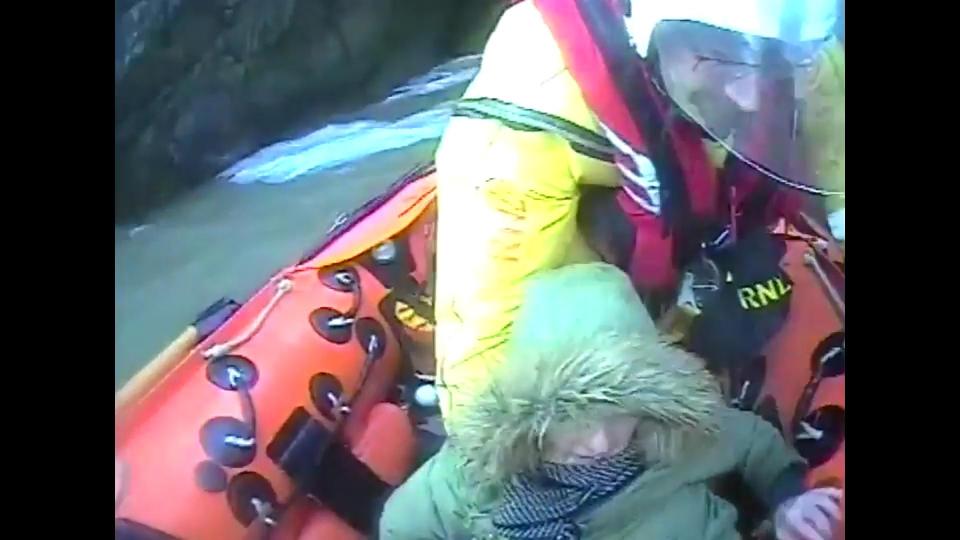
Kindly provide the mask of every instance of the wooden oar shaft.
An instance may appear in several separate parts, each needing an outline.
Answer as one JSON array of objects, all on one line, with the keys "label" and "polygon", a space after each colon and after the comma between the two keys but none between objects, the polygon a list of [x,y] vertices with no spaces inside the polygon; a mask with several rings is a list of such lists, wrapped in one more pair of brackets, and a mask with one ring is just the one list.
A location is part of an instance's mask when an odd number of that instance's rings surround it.
[{"label": "wooden oar shaft", "polygon": [[150,362],[134,375],[115,395],[115,415],[119,414],[123,409],[139,400],[165,376],[172,371],[198,342],[199,333],[193,325],[186,329]]}]

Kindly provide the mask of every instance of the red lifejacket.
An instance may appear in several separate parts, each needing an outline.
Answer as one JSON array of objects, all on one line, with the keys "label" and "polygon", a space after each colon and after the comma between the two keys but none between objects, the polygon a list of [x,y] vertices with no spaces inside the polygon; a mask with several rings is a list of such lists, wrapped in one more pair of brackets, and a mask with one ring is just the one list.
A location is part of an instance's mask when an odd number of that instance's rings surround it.
[{"label": "red lifejacket", "polygon": [[649,157],[655,166],[662,196],[661,216],[650,212],[634,203],[625,191],[618,194],[618,200],[636,229],[634,255],[629,272],[639,288],[651,291],[673,288],[678,271],[699,249],[701,242],[713,240],[704,235],[715,234],[724,224],[731,223],[735,231],[767,224],[793,207],[758,171],[730,155],[719,178],[703,144],[704,133],[699,126],[675,113],[669,100],[655,86],[645,61],[638,56],[630,44],[623,21],[625,1],[620,0],[533,0],[559,46],[566,65],[579,87],[588,105],[603,125],[631,147],[631,151]]}]

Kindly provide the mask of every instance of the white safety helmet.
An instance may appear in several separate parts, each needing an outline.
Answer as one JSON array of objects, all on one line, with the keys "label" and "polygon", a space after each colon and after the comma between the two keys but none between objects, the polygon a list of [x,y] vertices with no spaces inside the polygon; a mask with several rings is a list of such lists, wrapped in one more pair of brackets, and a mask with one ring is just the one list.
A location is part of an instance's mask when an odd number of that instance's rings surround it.
[{"label": "white safety helmet", "polygon": [[[822,100],[844,100],[843,73],[827,73],[841,82],[824,90],[824,70],[838,69],[831,64],[826,53],[831,47],[841,47],[836,36],[842,29],[843,0],[630,0],[630,11],[624,22],[636,51],[656,68],[658,85],[687,116],[744,161],[756,167],[778,182],[805,192],[823,195],[841,195],[835,178],[827,180],[821,176],[838,174],[836,168],[824,172],[813,155],[817,144],[837,145],[842,153],[844,121],[834,122],[827,137],[818,132],[811,138],[810,110],[823,111]],[[843,114],[843,106],[828,109]]]}]

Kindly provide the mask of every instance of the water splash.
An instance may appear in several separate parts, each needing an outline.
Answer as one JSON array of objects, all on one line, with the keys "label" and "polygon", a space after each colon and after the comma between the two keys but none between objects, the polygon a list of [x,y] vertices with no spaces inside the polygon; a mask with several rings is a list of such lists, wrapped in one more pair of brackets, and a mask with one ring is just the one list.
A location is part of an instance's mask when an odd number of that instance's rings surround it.
[{"label": "water splash", "polygon": [[[452,109],[452,101],[446,100],[428,109],[405,115],[395,120],[377,120],[365,118],[328,125],[302,137],[273,144],[241,160],[219,174],[218,178],[239,184],[261,183],[280,184],[322,171],[341,167],[378,153],[407,147],[421,142],[439,138],[449,119]],[[396,105],[406,99],[437,94],[468,83],[479,71],[480,55],[472,55],[447,62],[397,88],[382,102],[372,108],[388,103]]]},{"label": "water splash", "polygon": [[299,139],[274,144],[239,162],[219,175],[233,183],[246,184],[257,182],[272,184],[284,183],[312,173],[333,169],[381,152],[406,147],[425,140],[439,138],[450,116],[451,108],[449,103],[443,107],[431,109],[405,117],[395,122],[385,122],[361,120],[343,124],[330,125]]},{"label": "water splash", "polygon": [[408,97],[427,95],[445,90],[455,85],[468,83],[478,73],[481,56],[480,54],[461,57],[442,64],[424,75],[413,78],[405,84],[395,89],[384,102],[389,102]]}]

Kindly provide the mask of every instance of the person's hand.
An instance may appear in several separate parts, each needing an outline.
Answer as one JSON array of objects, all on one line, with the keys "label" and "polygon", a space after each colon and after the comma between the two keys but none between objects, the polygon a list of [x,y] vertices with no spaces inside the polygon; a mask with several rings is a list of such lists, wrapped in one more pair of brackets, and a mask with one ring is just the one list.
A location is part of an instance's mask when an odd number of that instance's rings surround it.
[{"label": "person's hand", "polygon": [[830,540],[833,535],[833,531],[841,516],[839,502],[843,491],[837,488],[829,487],[814,489],[786,501],[776,510],[774,517],[774,526],[778,540]]}]

